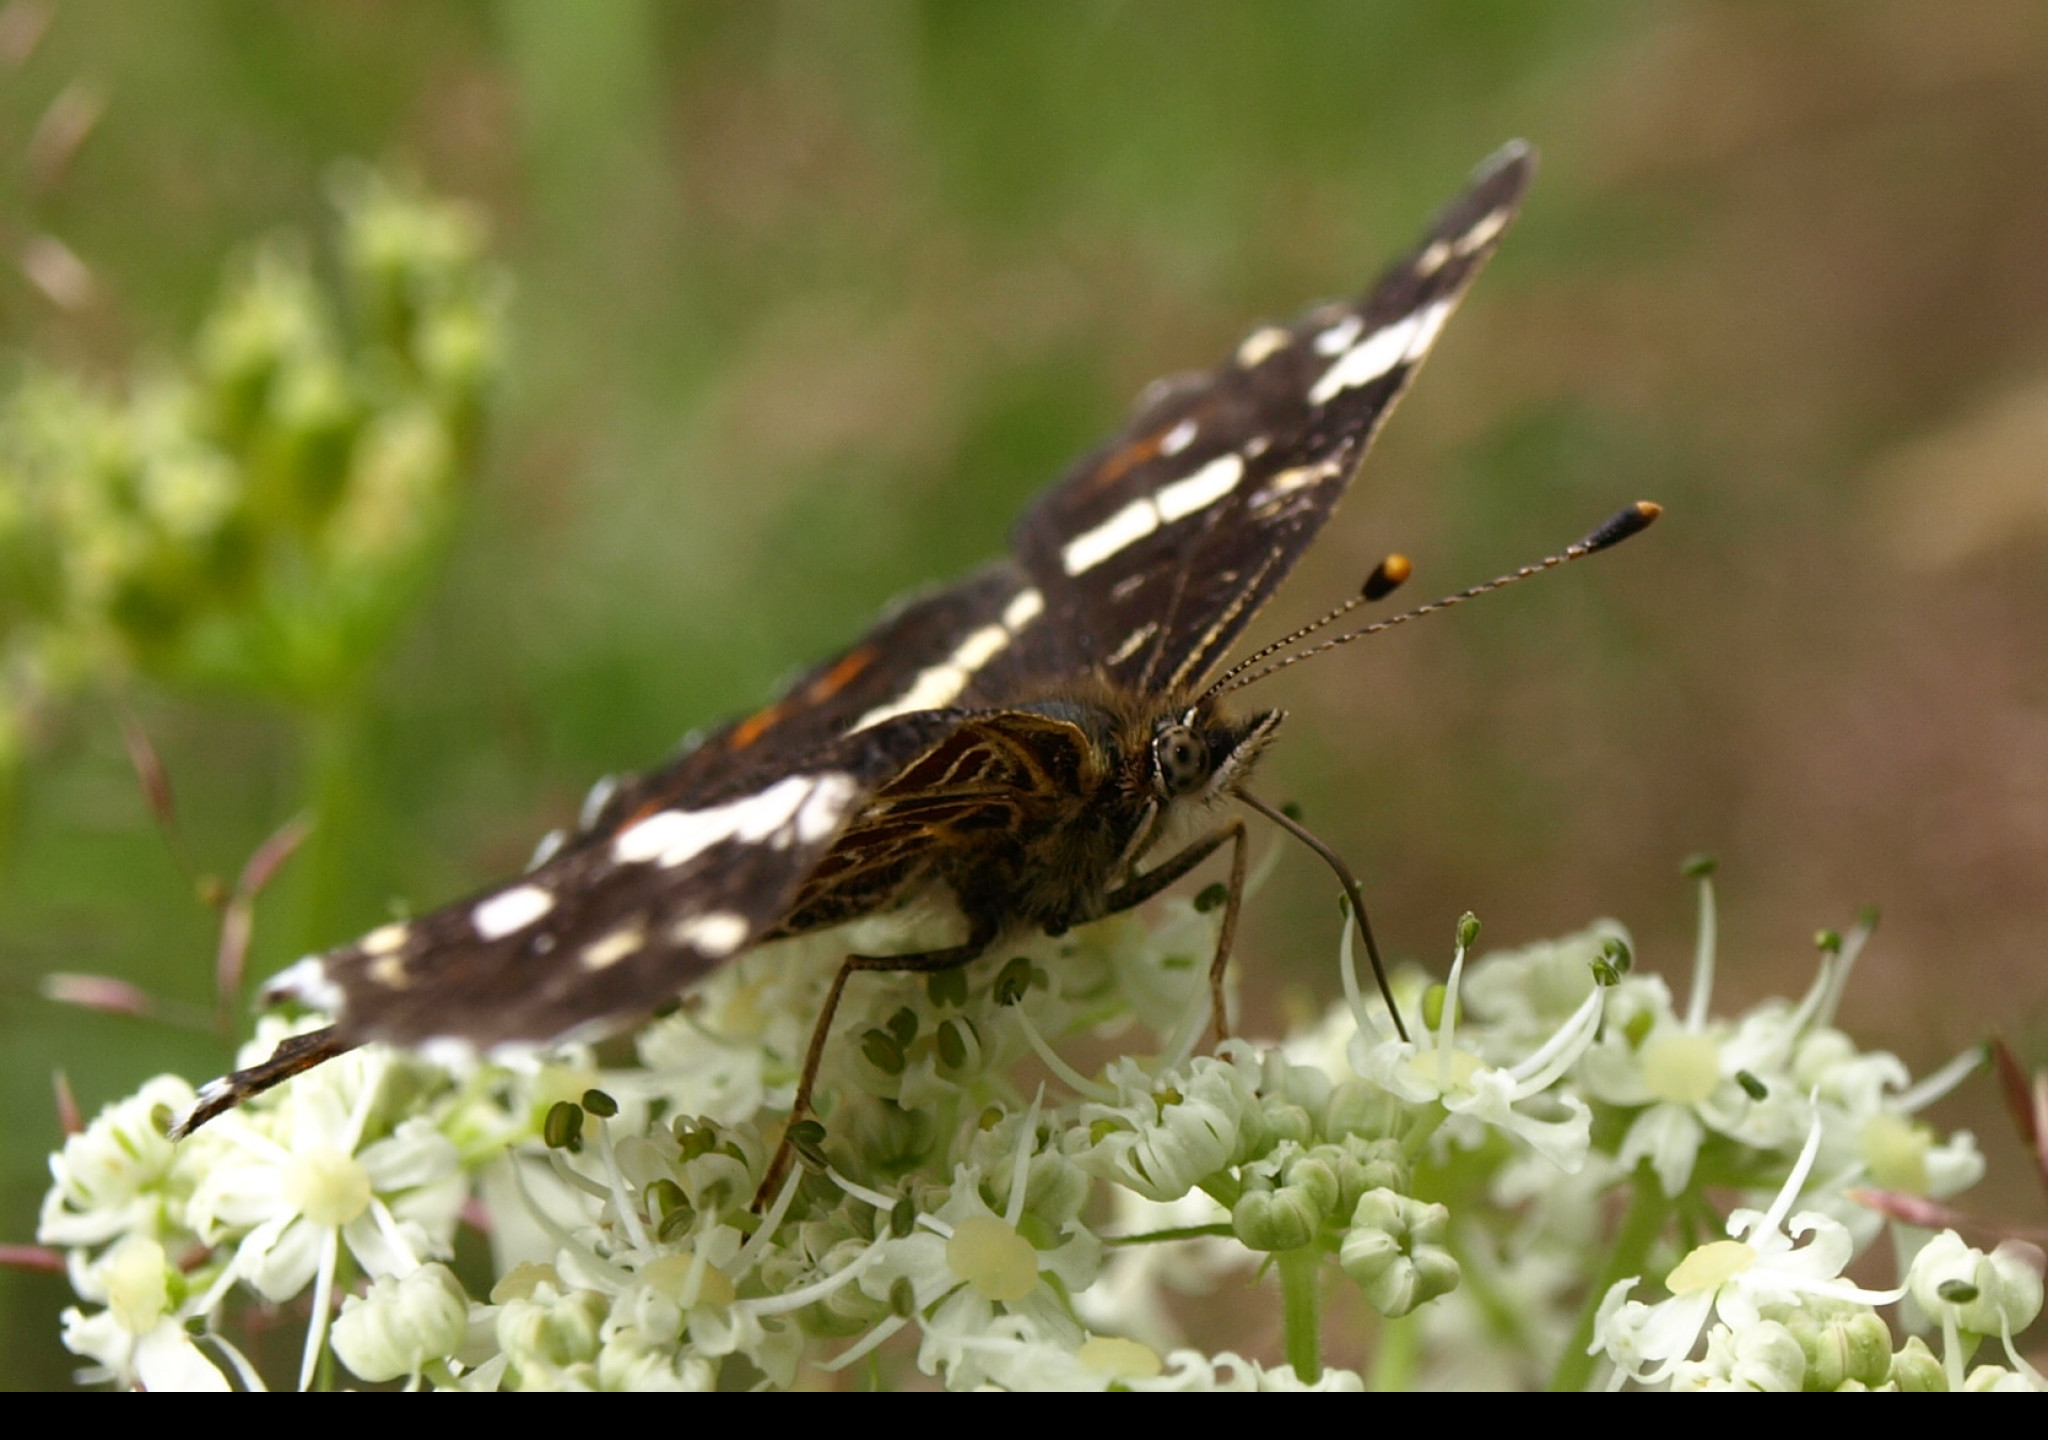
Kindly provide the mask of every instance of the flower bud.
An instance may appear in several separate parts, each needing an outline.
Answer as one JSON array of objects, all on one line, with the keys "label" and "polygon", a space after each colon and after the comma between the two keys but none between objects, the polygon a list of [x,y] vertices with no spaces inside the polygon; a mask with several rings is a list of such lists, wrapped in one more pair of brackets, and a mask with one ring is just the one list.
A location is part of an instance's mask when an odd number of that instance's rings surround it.
[{"label": "flower bud", "polygon": [[528,1296],[502,1304],[495,1326],[499,1346],[515,1367],[551,1370],[593,1360],[599,1351],[601,1326],[609,1308],[606,1298],[595,1291],[577,1290],[564,1294],[548,1283],[537,1284]]},{"label": "flower bud", "polygon": [[1866,1387],[1880,1386],[1890,1377],[1892,1338],[1886,1323],[1870,1310],[1845,1308],[1835,1314],[1816,1309],[1795,1311],[1785,1323],[1805,1354],[1805,1389],[1832,1392],[1850,1384]]},{"label": "flower bud", "polygon": [[1949,1389],[1945,1367],[1919,1336],[1911,1336],[1892,1359],[1890,1377],[1901,1392],[1916,1393],[1945,1392]]},{"label": "flower bud", "polygon": [[1461,1274],[1456,1260],[1441,1244],[1449,1217],[1445,1206],[1422,1203],[1385,1188],[1371,1191],[1359,1200],[1339,1253],[1340,1266],[1362,1288],[1369,1303],[1390,1319],[1406,1314],[1427,1301],[1456,1288]]},{"label": "flower bud", "polygon": [[1239,1240],[1251,1249],[1274,1252],[1298,1249],[1316,1239],[1326,1214],[1306,1187],[1283,1187],[1275,1190],[1247,1189],[1232,1210],[1232,1227]]},{"label": "flower bud", "polygon": [[405,1275],[384,1277],[373,1281],[366,1295],[345,1298],[331,1335],[335,1352],[352,1373],[365,1381],[380,1382],[418,1373],[428,1362],[453,1356],[467,1336],[470,1300],[448,1268],[437,1263],[422,1266]]},{"label": "flower bud", "polygon": [[1944,1231],[1924,1247],[1909,1270],[1908,1285],[1915,1299],[1930,1316],[1953,1315],[1960,1329],[1982,1335],[2018,1334],[2038,1316],[2044,1302],[2040,1251],[2017,1242],[2004,1242],[1989,1256],[1968,1246],[1952,1231]]}]

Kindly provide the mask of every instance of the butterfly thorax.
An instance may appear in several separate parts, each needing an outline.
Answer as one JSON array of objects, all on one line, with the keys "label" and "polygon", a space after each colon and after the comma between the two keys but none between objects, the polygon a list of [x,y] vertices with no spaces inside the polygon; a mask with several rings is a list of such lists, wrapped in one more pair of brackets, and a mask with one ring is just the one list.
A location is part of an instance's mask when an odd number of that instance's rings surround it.
[{"label": "butterfly thorax", "polygon": [[1088,684],[1002,710],[976,714],[878,791],[817,869],[779,933],[804,934],[944,891],[978,935],[1033,929],[1056,934],[1104,914],[1104,898],[1133,875],[1162,838],[1184,828],[1188,815],[1215,806],[1243,776],[1280,723],[1280,711],[1228,717],[1211,701],[1130,694],[1105,685]]}]

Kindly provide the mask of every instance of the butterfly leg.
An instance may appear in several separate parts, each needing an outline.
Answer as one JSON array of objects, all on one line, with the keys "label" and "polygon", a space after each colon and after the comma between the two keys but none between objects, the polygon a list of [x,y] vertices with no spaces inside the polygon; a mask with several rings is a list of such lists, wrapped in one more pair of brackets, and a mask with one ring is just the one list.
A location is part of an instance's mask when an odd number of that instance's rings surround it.
[{"label": "butterfly leg", "polygon": [[968,940],[960,945],[914,954],[886,956],[849,955],[837,972],[812,1033],[784,1136],[754,1197],[753,1208],[760,1212],[774,1199],[795,1157],[788,1129],[810,1116],[812,1095],[831,1027],[848,980],[853,974],[866,971],[928,973],[952,969],[970,963],[984,953],[996,937],[997,926],[977,920]]},{"label": "butterfly leg", "polygon": [[1246,853],[1247,827],[1238,819],[1197,840],[1172,857],[1109,893],[1104,900],[1104,915],[1118,913],[1146,902],[1196,868],[1226,842],[1233,846],[1223,919],[1209,977],[1216,1042],[1225,1039],[1227,1022],[1223,983],[1226,965],[1233,946],[1247,870]]}]

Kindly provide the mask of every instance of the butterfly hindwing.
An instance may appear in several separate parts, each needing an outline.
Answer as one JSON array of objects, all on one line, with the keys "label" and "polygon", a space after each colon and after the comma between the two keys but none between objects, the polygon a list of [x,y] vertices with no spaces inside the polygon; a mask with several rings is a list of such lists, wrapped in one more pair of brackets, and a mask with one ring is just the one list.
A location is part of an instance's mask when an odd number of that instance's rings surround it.
[{"label": "butterfly hindwing", "polygon": [[643,1015],[781,924],[801,887],[871,795],[958,727],[955,713],[927,711],[898,716],[821,747],[802,764],[756,775],[752,789],[691,794],[673,783],[645,796],[636,811],[577,835],[521,878],[412,921],[387,923],[353,943],[302,962],[270,982],[268,998],[297,1000],[336,1015],[344,1036],[413,1045],[442,1040],[479,1048],[546,1042],[577,1033],[610,1029]]}]

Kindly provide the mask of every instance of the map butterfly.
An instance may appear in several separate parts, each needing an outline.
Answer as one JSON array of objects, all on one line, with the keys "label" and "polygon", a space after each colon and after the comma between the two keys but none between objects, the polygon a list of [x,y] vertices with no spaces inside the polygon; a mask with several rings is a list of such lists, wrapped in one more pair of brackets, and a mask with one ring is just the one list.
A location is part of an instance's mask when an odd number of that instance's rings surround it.
[{"label": "map butterfly", "polygon": [[[1232,874],[1211,983],[1221,1026],[1221,979],[1243,890],[1245,822],[1218,816],[1233,799],[1280,820],[1244,786],[1284,712],[1230,713],[1221,696],[1258,675],[1209,676],[1331,516],[1376,432],[1519,208],[1533,170],[1533,153],[1517,142],[1492,157],[1422,237],[1358,302],[1316,308],[1290,326],[1256,328],[1216,370],[1151,386],[1119,436],[1077,464],[1018,520],[1009,556],[893,610],[851,648],[801,675],[766,709],[716,728],[663,769],[594,793],[578,830],[544,849],[526,875],[420,918],[392,923],[282,972],[264,994],[329,1013],[333,1026],[285,1041],[267,1062],[206,1086],[180,1133],[298,1071],[369,1040],[466,1054],[530,1047],[624,1028],[753,945],[831,927],[936,892],[958,905],[958,943],[921,954],[848,958],[815,1029],[792,1119],[802,1116],[840,991],[861,970],[935,971],[968,963],[1010,933],[1064,930],[1143,903],[1228,844]],[[1586,554],[1646,525],[1655,507],[1638,506],[1573,550]],[[1199,839],[1162,859],[1153,850],[1192,813],[1209,817]],[[1399,577],[1383,575],[1363,598],[1375,598]]]}]

